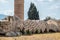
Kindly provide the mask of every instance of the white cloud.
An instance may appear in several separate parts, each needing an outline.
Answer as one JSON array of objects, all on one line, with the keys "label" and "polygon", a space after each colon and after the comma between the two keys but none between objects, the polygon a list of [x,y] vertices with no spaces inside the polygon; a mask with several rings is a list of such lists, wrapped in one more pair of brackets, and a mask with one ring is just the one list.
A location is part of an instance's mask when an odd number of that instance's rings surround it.
[{"label": "white cloud", "polygon": [[8,0],[0,0],[1,3],[8,3]]},{"label": "white cloud", "polygon": [[0,14],[3,14],[9,16],[13,16],[14,15],[14,11],[12,10],[3,10],[5,11],[0,11]]},{"label": "white cloud", "polygon": [[60,8],[60,6],[56,5],[52,5],[52,7],[51,5],[49,9],[56,9]]},{"label": "white cloud", "polygon": [[49,2],[53,2],[55,0],[49,0]]},{"label": "white cloud", "polygon": [[14,11],[12,10],[6,10],[5,13],[5,15],[8,15],[13,16],[14,15]]},{"label": "white cloud", "polygon": [[38,0],[36,1],[41,1],[41,2],[45,0]]},{"label": "white cloud", "polygon": [[46,1],[53,2],[55,0],[36,0],[42,2]]}]

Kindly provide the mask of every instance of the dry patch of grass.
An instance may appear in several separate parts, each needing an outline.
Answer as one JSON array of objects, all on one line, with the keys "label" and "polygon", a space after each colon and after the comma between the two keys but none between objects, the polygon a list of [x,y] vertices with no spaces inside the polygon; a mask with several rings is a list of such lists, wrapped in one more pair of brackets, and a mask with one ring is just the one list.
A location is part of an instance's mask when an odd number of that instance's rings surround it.
[{"label": "dry patch of grass", "polygon": [[50,33],[46,34],[37,34],[24,36],[12,37],[0,37],[0,40],[60,40],[60,33]]}]

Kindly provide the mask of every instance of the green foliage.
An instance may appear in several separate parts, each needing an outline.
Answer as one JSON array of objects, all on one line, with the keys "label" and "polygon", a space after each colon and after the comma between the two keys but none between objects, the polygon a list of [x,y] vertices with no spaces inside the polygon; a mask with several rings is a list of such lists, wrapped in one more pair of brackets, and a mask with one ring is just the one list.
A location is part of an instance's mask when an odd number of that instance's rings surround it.
[{"label": "green foliage", "polygon": [[52,19],[52,18],[48,16],[48,18],[47,16],[45,20],[44,18],[44,21],[48,21],[48,20]]},{"label": "green foliage", "polygon": [[31,2],[30,7],[28,13],[28,19],[33,20],[39,20],[39,14],[38,13],[40,12],[38,12],[36,7],[33,2],[32,4]]}]

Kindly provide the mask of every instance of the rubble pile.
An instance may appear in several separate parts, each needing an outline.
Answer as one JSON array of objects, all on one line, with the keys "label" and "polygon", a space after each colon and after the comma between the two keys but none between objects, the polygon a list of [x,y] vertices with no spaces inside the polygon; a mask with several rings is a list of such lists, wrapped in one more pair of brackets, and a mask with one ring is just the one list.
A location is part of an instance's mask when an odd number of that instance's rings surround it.
[{"label": "rubble pile", "polygon": [[[10,17],[9,15],[7,18],[8,19],[4,21],[0,21],[0,34],[4,34],[6,36],[15,36],[24,35],[31,34],[42,33],[55,32],[60,32],[60,27],[57,21],[52,20],[48,21],[50,20],[46,21],[42,20],[27,20],[23,21],[18,18],[20,17],[14,16]],[[5,17],[5,19],[6,19],[6,18]]]}]

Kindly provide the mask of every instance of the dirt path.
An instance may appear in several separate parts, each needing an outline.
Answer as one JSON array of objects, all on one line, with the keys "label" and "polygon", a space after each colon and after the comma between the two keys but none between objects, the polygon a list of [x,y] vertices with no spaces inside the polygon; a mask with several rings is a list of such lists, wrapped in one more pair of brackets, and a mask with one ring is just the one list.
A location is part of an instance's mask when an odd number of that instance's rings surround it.
[{"label": "dirt path", "polygon": [[60,33],[52,33],[50,34],[36,34],[28,36],[24,36],[14,37],[0,37],[0,40],[60,40]]}]

